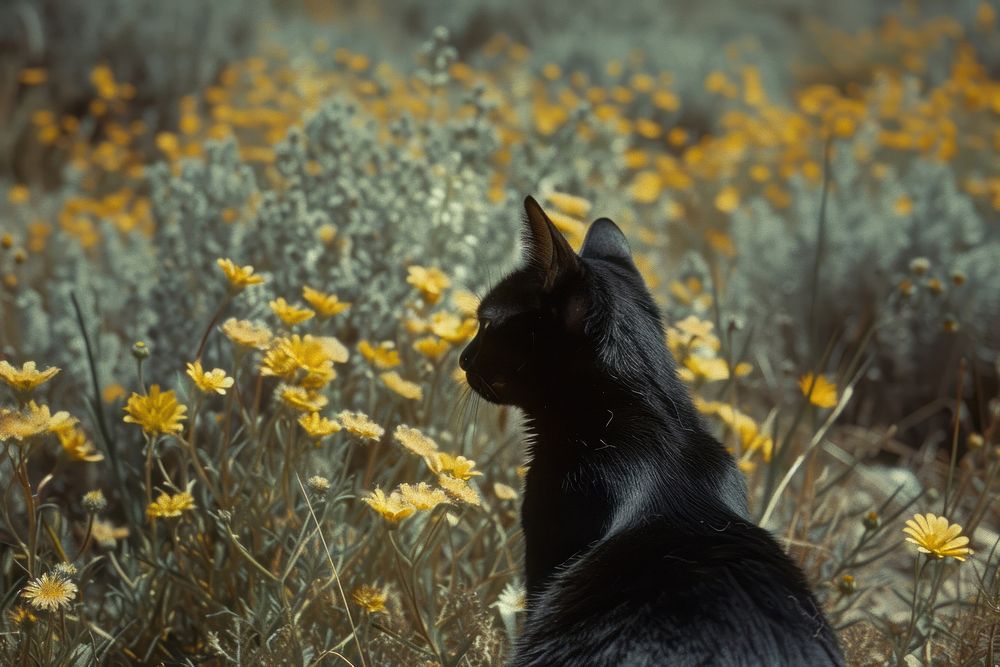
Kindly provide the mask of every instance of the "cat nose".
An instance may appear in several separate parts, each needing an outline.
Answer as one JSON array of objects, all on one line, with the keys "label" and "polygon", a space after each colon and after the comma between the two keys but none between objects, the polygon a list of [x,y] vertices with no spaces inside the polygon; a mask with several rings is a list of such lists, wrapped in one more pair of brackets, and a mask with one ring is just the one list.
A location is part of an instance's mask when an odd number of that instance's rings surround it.
[{"label": "cat nose", "polygon": [[466,347],[461,354],[459,360],[459,366],[463,371],[467,371],[470,364],[471,359],[470,348]]}]

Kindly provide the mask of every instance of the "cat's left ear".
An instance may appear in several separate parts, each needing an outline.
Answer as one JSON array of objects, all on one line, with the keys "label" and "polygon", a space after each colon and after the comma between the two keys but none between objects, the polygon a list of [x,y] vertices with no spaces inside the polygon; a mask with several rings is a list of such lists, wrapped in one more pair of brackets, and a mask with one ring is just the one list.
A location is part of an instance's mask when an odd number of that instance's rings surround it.
[{"label": "cat's left ear", "polygon": [[579,269],[579,259],[564,236],[555,226],[535,199],[529,195],[525,200],[525,241],[527,260],[541,271],[543,279],[543,289],[550,289],[561,276]]}]

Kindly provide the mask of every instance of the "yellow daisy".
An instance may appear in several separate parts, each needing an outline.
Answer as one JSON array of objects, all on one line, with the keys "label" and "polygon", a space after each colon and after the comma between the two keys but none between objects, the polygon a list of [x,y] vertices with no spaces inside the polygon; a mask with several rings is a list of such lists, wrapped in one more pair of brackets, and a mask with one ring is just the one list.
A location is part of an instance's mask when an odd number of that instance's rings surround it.
[{"label": "yellow daisy", "polygon": [[228,376],[224,370],[217,368],[207,372],[203,370],[200,360],[187,364],[187,374],[193,381],[200,391],[207,393],[215,392],[222,395],[226,394],[226,390],[234,385],[234,379]]},{"label": "yellow daisy", "polygon": [[30,392],[60,372],[58,367],[50,367],[42,371],[37,370],[36,361],[25,361],[20,370],[5,360],[0,362],[0,379],[17,391],[23,393]]},{"label": "yellow daisy", "polygon": [[377,488],[362,500],[387,521],[391,523],[396,523],[412,515],[417,510],[414,506],[402,498],[401,494],[397,491],[393,492],[390,496],[386,496],[380,488]]},{"label": "yellow daisy", "polygon": [[447,474],[443,474],[438,476],[438,484],[451,496],[470,505],[479,506],[481,502],[477,492],[465,481],[451,476]]},{"label": "yellow daisy", "polygon": [[460,343],[470,339],[475,336],[478,326],[478,322],[472,318],[463,319],[453,313],[442,311],[433,314],[430,319],[430,329],[432,333],[452,343]]},{"label": "yellow daisy", "polygon": [[440,489],[436,488],[425,482],[421,482],[416,485],[404,483],[399,486],[398,490],[402,499],[412,505],[419,511],[428,511],[440,504],[449,502],[447,494]]},{"label": "yellow daisy", "polygon": [[451,344],[444,339],[433,336],[428,336],[419,339],[413,343],[413,348],[422,355],[434,361],[439,361],[451,348]]},{"label": "yellow daisy", "polygon": [[103,455],[97,452],[93,444],[83,431],[78,428],[72,427],[60,429],[56,432],[58,438],[63,449],[70,458],[77,461],[88,462],[98,462],[104,459]]},{"label": "yellow daisy", "polygon": [[362,585],[353,591],[352,596],[353,601],[366,611],[370,613],[386,613],[386,607],[387,595],[384,590],[368,585]]},{"label": "yellow daisy", "polygon": [[423,391],[421,386],[415,383],[405,380],[395,371],[380,374],[380,377],[385,385],[394,392],[405,398],[412,400],[421,400],[423,397]]},{"label": "yellow daisy", "polygon": [[21,410],[6,409],[0,408],[0,442],[11,439],[20,441],[37,436],[55,432],[71,427],[75,421],[66,411],[59,411],[53,415],[47,405],[39,405],[32,400]]},{"label": "yellow daisy", "polygon": [[950,524],[946,518],[932,513],[916,514],[906,522],[906,527],[902,530],[907,536],[906,541],[916,545],[920,552],[932,555],[938,558],[951,557],[961,561],[974,552],[968,547],[969,540],[967,536],[961,535],[962,527],[957,524]]},{"label": "yellow daisy", "polygon": [[320,410],[328,404],[328,399],[324,396],[315,391],[311,391],[303,387],[296,386],[282,383],[278,386],[276,391],[281,400],[287,405],[292,408],[299,411],[312,413]]},{"label": "yellow daisy", "polygon": [[29,600],[30,604],[36,609],[54,611],[60,608],[68,608],[77,592],[77,586],[66,578],[45,573],[40,577],[30,581],[21,592],[21,596]]},{"label": "yellow daisy", "polygon": [[449,287],[451,283],[447,275],[434,266],[429,268],[415,265],[408,267],[407,282],[417,288],[422,294],[425,300],[431,304],[437,303],[441,296],[443,291]]},{"label": "yellow daisy", "polygon": [[292,326],[301,323],[314,317],[315,311],[307,308],[303,308],[290,304],[283,298],[280,297],[268,303],[274,313],[287,325]]},{"label": "yellow daisy", "polygon": [[193,497],[189,492],[181,492],[173,495],[165,493],[161,493],[154,502],[150,503],[147,508],[147,515],[150,519],[159,518],[171,518],[180,516],[183,512],[195,508]]},{"label": "yellow daisy", "polygon": [[420,432],[418,429],[399,424],[394,431],[393,436],[397,442],[415,454],[422,457],[432,457],[437,453],[438,447],[434,440]]},{"label": "yellow daisy", "polygon": [[547,197],[548,201],[563,213],[576,218],[585,218],[589,213],[592,207],[591,202],[585,198],[561,192],[553,191]]},{"label": "yellow daisy", "polygon": [[474,476],[481,476],[482,473],[474,470],[475,462],[463,456],[454,456],[445,452],[436,452],[431,455],[426,457],[427,462],[432,471],[437,474],[441,474],[446,473],[458,479],[465,481],[470,479]]},{"label": "yellow daisy", "polygon": [[239,291],[249,286],[264,283],[264,278],[259,275],[254,275],[254,267],[249,265],[245,266],[236,265],[233,261],[229,259],[220,258],[216,260],[219,267],[220,267],[234,290]]},{"label": "yellow daisy", "polygon": [[799,386],[803,395],[807,397],[812,404],[821,408],[832,408],[837,404],[838,398],[837,385],[831,382],[824,375],[815,376],[815,384],[813,373],[807,373],[799,379]]},{"label": "yellow daisy", "polygon": [[384,433],[384,428],[375,423],[366,414],[359,412],[345,411],[341,412],[338,418],[343,427],[349,432],[364,440],[379,440]]},{"label": "yellow daisy", "polygon": [[317,412],[300,415],[298,422],[309,436],[318,440],[334,433],[339,432],[342,428],[340,424],[336,421],[322,416]]},{"label": "yellow daisy", "polygon": [[230,317],[221,327],[222,332],[233,342],[243,347],[265,350],[271,342],[272,334],[266,326],[245,320],[238,320]]},{"label": "yellow daisy", "polygon": [[186,419],[185,414],[187,408],[177,402],[175,393],[172,389],[161,393],[159,385],[153,384],[146,396],[133,393],[124,409],[128,413],[123,421],[140,425],[144,431],[150,434],[156,434],[179,433],[183,428],[181,422]]},{"label": "yellow daisy", "polygon": [[518,497],[518,492],[512,486],[498,482],[493,485],[494,492],[498,499],[503,500],[516,500]]},{"label": "yellow daisy", "polygon": [[335,294],[326,294],[308,286],[303,286],[303,297],[306,302],[310,304],[321,318],[331,317],[341,313],[349,309],[352,304],[345,302],[341,302]]},{"label": "yellow daisy", "polygon": [[384,369],[388,369],[397,366],[401,363],[401,359],[398,350],[395,349],[395,343],[391,341],[386,341],[379,343],[377,347],[373,346],[368,340],[361,340],[358,344],[358,350],[364,358],[379,368]]}]

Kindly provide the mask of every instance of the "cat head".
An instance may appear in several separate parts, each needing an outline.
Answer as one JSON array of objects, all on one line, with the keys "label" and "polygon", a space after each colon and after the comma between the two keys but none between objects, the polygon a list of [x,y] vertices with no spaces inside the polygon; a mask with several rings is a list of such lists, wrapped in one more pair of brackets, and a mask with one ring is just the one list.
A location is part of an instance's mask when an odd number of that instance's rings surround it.
[{"label": "cat head", "polygon": [[478,310],[479,331],[460,356],[460,363],[473,390],[490,402],[513,405],[527,409],[551,405],[554,393],[564,387],[582,389],[611,378],[626,378],[642,371],[646,349],[665,350],[660,315],[632,259],[628,241],[615,223],[605,217],[591,223],[580,251],[577,255],[534,198],[525,199],[524,237],[524,260],[521,266],[498,283],[482,300]]}]

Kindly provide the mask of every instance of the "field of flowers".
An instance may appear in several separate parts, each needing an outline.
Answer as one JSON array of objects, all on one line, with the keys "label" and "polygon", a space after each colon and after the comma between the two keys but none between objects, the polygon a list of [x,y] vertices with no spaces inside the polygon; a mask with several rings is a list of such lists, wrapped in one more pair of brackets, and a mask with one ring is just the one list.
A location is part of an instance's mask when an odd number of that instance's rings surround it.
[{"label": "field of flowers", "polygon": [[632,19],[550,5],[527,17],[507,3],[368,3],[274,0],[135,2],[134,14],[41,0],[0,7],[0,75],[0,664],[313,664],[470,666],[503,664],[524,611],[518,498],[525,467],[517,412],[479,402],[458,367],[458,353],[477,330],[476,299],[519,260],[519,202],[533,193],[576,248],[591,219],[608,215],[621,225],[669,325],[664,337],[700,411],[747,475],[753,513],[802,564],[855,665],[983,665],[1000,661],[1000,38],[1000,9],[992,2],[904,3],[877,12],[860,2],[813,15],[776,0],[761,17],[637,1]]}]

